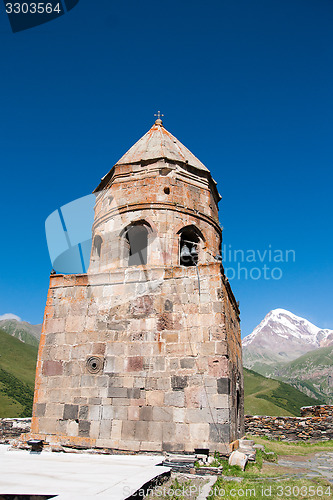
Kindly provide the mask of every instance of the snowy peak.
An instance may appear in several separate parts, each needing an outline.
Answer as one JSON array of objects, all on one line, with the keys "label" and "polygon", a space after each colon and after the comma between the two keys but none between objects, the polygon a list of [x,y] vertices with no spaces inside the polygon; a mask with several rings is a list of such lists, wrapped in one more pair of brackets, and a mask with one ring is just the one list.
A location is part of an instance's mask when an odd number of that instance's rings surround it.
[{"label": "snowy peak", "polygon": [[321,329],[305,319],[295,315],[289,311],[279,308],[269,312],[263,320],[255,329],[251,334],[243,339],[243,346],[246,347],[253,343],[258,344],[265,337],[266,341],[268,337],[275,337],[275,342],[279,339],[284,343],[289,341],[292,343],[297,343],[308,347],[308,349],[313,349],[333,344],[333,330]]},{"label": "snowy peak", "polygon": [[332,372],[333,352],[333,330],[322,329],[305,319],[283,309],[276,309],[269,312],[266,316],[250,335],[243,339],[243,365],[248,368],[265,376],[282,380],[312,397],[331,404],[332,398],[332,387],[330,383],[330,377]]}]

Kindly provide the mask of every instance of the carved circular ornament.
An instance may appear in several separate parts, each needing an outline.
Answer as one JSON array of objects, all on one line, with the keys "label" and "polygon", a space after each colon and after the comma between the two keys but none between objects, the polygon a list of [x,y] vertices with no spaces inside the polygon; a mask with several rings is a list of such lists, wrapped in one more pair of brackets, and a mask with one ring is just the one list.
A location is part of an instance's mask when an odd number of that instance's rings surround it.
[{"label": "carved circular ornament", "polygon": [[104,361],[103,358],[96,356],[90,356],[86,361],[86,366],[88,371],[93,374],[99,373],[103,368]]}]

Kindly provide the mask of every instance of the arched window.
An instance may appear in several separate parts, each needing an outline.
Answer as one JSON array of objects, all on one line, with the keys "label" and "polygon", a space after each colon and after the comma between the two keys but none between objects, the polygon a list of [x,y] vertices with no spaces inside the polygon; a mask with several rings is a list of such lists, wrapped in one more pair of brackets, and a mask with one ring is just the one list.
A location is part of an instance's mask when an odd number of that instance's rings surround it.
[{"label": "arched window", "polygon": [[178,234],[180,234],[179,259],[180,265],[188,267],[190,266],[194,266],[197,264],[199,255],[199,246],[202,236],[199,230],[195,226],[191,225],[181,229]]},{"label": "arched window", "polygon": [[101,236],[97,235],[96,235],[94,239],[93,250],[93,256],[99,258],[100,258],[101,254],[101,249],[103,241]]},{"label": "arched window", "polygon": [[147,263],[148,234],[148,231],[146,226],[142,224],[135,224],[128,229],[126,233],[126,237],[128,244],[129,248],[128,261],[128,265],[131,266],[146,265]]}]

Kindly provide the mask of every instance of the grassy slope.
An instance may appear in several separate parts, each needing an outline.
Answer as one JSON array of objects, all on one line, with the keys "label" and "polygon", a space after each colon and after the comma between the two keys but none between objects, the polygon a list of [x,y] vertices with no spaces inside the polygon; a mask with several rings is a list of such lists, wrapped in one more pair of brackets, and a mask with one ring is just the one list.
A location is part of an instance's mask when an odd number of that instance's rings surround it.
[{"label": "grassy slope", "polygon": [[7,417],[30,416],[32,402],[37,354],[37,348],[33,346],[25,344],[0,329],[0,417]]},{"label": "grassy slope", "polygon": [[4,320],[0,322],[0,329],[6,332],[12,336],[18,339],[27,344],[34,346],[38,348],[39,344],[39,325],[31,325],[25,322],[19,322],[15,320]]},{"label": "grassy slope", "polygon": [[274,452],[278,455],[295,455],[304,456],[312,454],[319,452],[333,452],[333,441],[319,442],[315,443],[301,442],[294,443],[283,441],[272,440],[268,438],[256,436],[249,436],[248,437],[254,440],[256,444],[261,444],[270,449],[269,450]]},{"label": "grassy slope", "polygon": [[286,365],[295,369],[299,369],[306,365],[315,366],[313,367],[322,366],[332,366],[333,362],[333,345],[328,347],[323,347],[307,353]]},{"label": "grassy slope", "polygon": [[11,397],[7,396],[5,392],[6,388],[4,384],[0,383],[0,418],[12,418],[21,415],[24,410],[24,406],[19,403]]},{"label": "grassy slope", "polygon": [[333,386],[328,383],[329,376],[333,377],[333,346],[316,349],[302,356],[282,367],[277,372],[278,378],[281,378],[298,387],[303,391],[312,394],[320,399],[325,399],[328,405],[333,398]]},{"label": "grassy slope", "polygon": [[244,369],[245,405],[245,414],[260,415],[285,416],[300,416],[300,406],[308,406],[316,404],[321,404],[321,401],[310,398],[303,393],[285,383],[275,380],[266,378],[252,370]]},{"label": "grassy slope", "polygon": [[272,375],[277,368],[284,365],[283,361],[279,355],[274,353],[265,351],[261,352],[257,350],[252,349],[250,345],[246,347],[243,347],[243,366],[264,376]]}]

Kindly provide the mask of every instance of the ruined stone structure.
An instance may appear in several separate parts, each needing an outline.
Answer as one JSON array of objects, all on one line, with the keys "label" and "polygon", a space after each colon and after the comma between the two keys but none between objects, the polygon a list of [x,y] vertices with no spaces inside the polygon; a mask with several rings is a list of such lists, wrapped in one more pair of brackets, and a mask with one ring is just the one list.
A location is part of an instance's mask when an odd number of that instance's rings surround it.
[{"label": "ruined stone structure", "polygon": [[320,405],[316,406],[301,407],[301,417],[281,416],[255,416],[245,415],[245,430],[247,434],[262,436],[269,436],[269,438],[290,441],[324,441],[333,439],[333,406],[325,405]]},{"label": "ruined stone structure", "polygon": [[218,191],[209,171],[199,160],[165,129],[159,118],[150,130],[123,156],[103,179],[96,190],[95,218],[92,230],[93,243],[88,274],[72,275],[51,275],[37,368],[32,434],[53,443],[109,448],[116,450],[193,452],[195,448],[207,448],[224,452],[229,450],[229,444],[244,433],[242,360],[238,307],[218,257],[221,249],[221,230],[218,218]]}]

